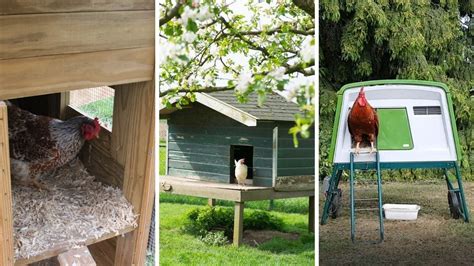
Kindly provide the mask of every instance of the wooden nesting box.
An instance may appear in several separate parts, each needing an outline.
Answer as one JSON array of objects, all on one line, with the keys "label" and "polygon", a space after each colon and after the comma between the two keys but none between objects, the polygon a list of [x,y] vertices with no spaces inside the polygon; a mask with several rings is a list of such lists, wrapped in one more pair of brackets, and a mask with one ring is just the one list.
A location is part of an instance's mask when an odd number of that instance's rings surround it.
[{"label": "wooden nesting box", "polygon": [[[154,135],[154,0],[114,0],[66,1],[4,0],[0,6],[0,100],[4,100],[56,93],[53,97],[58,100],[52,102],[64,118],[77,112],[68,106],[68,91],[101,86],[110,86],[115,89],[115,97],[112,132],[103,128],[99,140],[91,143],[81,154],[90,173],[102,181],[121,187],[125,196],[133,206],[138,216],[138,228],[125,228],[117,234],[104,235],[98,239],[88,239],[85,243],[90,244],[116,237],[116,252],[103,252],[102,256],[111,257],[104,260],[117,265],[144,265],[154,194],[153,156]],[[12,201],[9,162],[8,131],[5,105],[0,105],[0,258],[0,265],[26,264],[53,256],[65,251],[59,248],[31,258],[27,260],[15,261],[13,250]]]}]

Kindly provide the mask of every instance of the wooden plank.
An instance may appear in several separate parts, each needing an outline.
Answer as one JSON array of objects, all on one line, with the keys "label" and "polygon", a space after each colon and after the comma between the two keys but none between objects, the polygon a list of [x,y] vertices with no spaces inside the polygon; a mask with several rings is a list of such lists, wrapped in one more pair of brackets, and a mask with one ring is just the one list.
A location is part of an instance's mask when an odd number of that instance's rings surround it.
[{"label": "wooden plank", "polygon": [[[315,187],[315,176],[313,175],[297,175],[293,176],[278,176],[274,187],[276,191],[290,191],[305,190],[314,189]],[[314,169],[313,167],[313,172],[311,173],[314,173]]]},{"label": "wooden plank", "polygon": [[[154,48],[136,48],[130,49],[63,55],[21,59],[0,60],[0,99],[6,99],[31,96],[87,88],[126,83],[149,80],[153,79],[154,61]],[[26,79],[24,73],[28,73]]]},{"label": "wooden plank", "polygon": [[202,172],[198,171],[181,169],[169,168],[169,175],[176,176],[185,177],[191,179],[206,181],[212,181],[217,182],[228,183],[230,182],[230,178],[229,174],[221,174],[206,172]]},{"label": "wooden plank", "polygon": [[118,240],[115,261],[115,265],[144,265],[154,198],[154,122],[155,92],[154,81],[114,86],[115,94],[113,120],[112,156],[125,167],[124,176],[123,191],[125,196],[132,205],[139,216],[137,230]]},{"label": "wooden plank", "polygon": [[59,254],[57,258],[61,266],[80,265],[95,266],[97,265],[92,256],[88,248],[86,247],[83,247],[79,248],[73,249],[63,253]]},{"label": "wooden plank", "polygon": [[234,220],[233,241],[233,245],[238,247],[242,244],[243,236],[243,229],[244,209],[244,202],[235,202],[234,209]]},{"label": "wooden plank", "polygon": [[196,93],[196,101],[222,114],[243,124],[250,127],[253,127],[257,125],[257,118],[254,116],[235,107],[231,105],[217,99],[205,93]]},{"label": "wooden plank", "polygon": [[276,179],[278,174],[278,127],[275,127],[273,130],[272,152],[272,175],[271,173],[272,179],[272,186],[274,187],[276,183]]},{"label": "wooden plank", "polygon": [[114,264],[115,253],[116,247],[117,237],[110,239],[93,244],[88,246],[91,253],[94,259],[99,266],[113,266]]},{"label": "wooden plank", "polygon": [[194,161],[182,160],[177,160],[170,158],[169,161],[169,168],[181,169],[188,170],[201,171],[205,172],[206,171],[219,174],[228,175],[230,170],[229,171],[229,166],[227,161],[225,164],[203,163]]},{"label": "wooden plank", "polygon": [[154,11],[120,11],[118,12],[107,12],[67,13],[31,15],[0,16],[0,60],[42,56],[78,53],[133,48],[154,47]]},{"label": "wooden plank", "polygon": [[[36,256],[28,258],[29,259],[20,259],[16,261],[15,260],[15,265],[26,265],[35,262],[39,261],[56,256],[68,250],[69,248],[63,246],[59,246],[54,248]],[[135,227],[130,226],[115,232],[110,233],[100,236],[102,237],[96,238],[88,239],[82,242],[83,245],[90,245],[96,243],[118,236],[131,232],[135,231]],[[5,264],[8,265],[12,265],[10,264]]]},{"label": "wooden plank", "polygon": [[306,175],[310,175],[314,174],[315,170],[314,164],[312,167],[302,167],[286,168],[282,168],[278,169],[278,176],[289,176]]},{"label": "wooden plank", "polygon": [[256,137],[252,135],[246,135],[237,133],[240,132],[238,128],[236,128],[234,134],[239,136],[220,135],[208,134],[204,134],[200,132],[195,129],[191,129],[188,133],[176,133],[174,132],[170,133],[170,141],[177,142],[193,144],[194,143],[206,143],[214,145],[251,145],[255,147],[260,147],[267,148],[271,147],[272,143],[271,139],[267,137]]},{"label": "wooden plank", "polygon": [[314,147],[309,148],[305,148],[299,147],[301,148],[280,148],[279,151],[279,157],[280,159],[287,158],[314,158],[314,154],[315,152]]},{"label": "wooden plank", "polygon": [[150,10],[154,9],[154,1],[152,0],[90,0],[85,1],[69,0],[44,0],[39,2],[38,0],[2,0],[2,4],[0,6],[0,15],[13,14],[44,13],[69,12],[98,11],[130,10]]},{"label": "wooden plank", "polygon": [[310,196],[309,199],[309,203],[308,222],[308,228],[309,232],[315,232],[315,198],[314,196]]},{"label": "wooden plank", "polygon": [[[89,142],[86,142],[79,155],[79,157],[89,172],[96,177],[96,180],[103,183],[117,187],[122,187],[123,183],[124,167],[113,158],[110,151],[111,145],[112,133],[106,128],[102,127],[102,130],[100,131],[99,138]],[[65,117],[69,118],[80,115],[86,115],[71,106],[67,106]]]},{"label": "wooden plank", "polygon": [[64,92],[60,93],[60,107],[59,105],[60,111],[59,109],[60,114],[59,118],[63,120],[65,120],[67,117],[67,109],[70,103],[70,92],[66,91],[68,92]]},{"label": "wooden plank", "polygon": [[10,168],[8,129],[8,122],[7,107],[4,102],[0,102],[0,265],[12,265],[14,261],[14,253],[13,248],[14,244],[13,233],[13,223],[12,200]]},{"label": "wooden plank", "polygon": [[242,191],[241,197],[241,201],[255,201],[259,200],[280,199],[287,198],[306,197],[314,195],[314,189],[310,190],[298,191],[276,191],[272,189],[268,189],[264,190],[254,190]]}]

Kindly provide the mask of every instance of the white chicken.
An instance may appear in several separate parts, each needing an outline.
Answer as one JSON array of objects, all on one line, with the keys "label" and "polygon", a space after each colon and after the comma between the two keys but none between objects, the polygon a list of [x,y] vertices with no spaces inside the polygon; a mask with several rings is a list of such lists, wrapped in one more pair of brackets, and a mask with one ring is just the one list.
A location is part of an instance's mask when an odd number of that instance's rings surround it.
[{"label": "white chicken", "polygon": [[248,172],[248,168],[247,165],[243,164],[245,163],[245,158],[244,160],[243,158],[238,161],[234,160],[236,166],[235,171],[235,175],[238,185],[245,185],[245,181],[247,177]]}]

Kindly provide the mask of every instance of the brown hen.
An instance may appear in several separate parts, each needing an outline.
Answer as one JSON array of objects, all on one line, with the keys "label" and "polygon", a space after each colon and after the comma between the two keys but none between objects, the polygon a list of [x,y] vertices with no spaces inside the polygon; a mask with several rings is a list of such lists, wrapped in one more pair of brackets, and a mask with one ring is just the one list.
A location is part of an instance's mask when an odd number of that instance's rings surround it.
[{"label": "brown hen", "polygon": [[354,103],[348,117],[348,125],[349,131],[353,139],[356,143],[355,153],[358,154],[360,150],[360,144],[363,140],[366,136],[370,142],[371,146],[371,153],[376,151],[375,146],[375,142],[378,135],[378,131],[379,123],[377,114],[375,110],[368,102],[365,96],[364,88],[362,87],[360,90],[359,94]]}]

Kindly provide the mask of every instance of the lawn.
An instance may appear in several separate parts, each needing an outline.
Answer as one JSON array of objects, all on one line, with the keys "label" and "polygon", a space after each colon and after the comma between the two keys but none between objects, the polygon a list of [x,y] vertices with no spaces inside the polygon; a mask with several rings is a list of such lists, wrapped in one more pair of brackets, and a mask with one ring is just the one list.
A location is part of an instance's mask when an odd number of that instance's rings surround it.
[{"label": "lawn", "polygon": [[113,108],[114,101],[114,97],[109,97],[104,99],[103,99],[80,106],[79,109],[80,110],[85,113],[92,117],[98,117],[100,120],[101,124],[110,129],[112,128]]},{"label": "lawn", "polygon": [[[370,244],[364,243],[352,244],[350,237],[350,224],[348,202],[348,186],[346,182],[342,186],[344,199],[342,216],[335,219],[329,219],[327,224],[320,227],[320,265],[361,264],[390,264],[403,265],[407,264],[414,265],[420,264],[427,265],[471,265],[474,261],[474,224],[472,220],[474,213],[474,182],[465,182],[465,190],[471,215],[471,223],[465,223],[461,220],[451,220],[448,207],[446,182],[440,180],[412,183],[387,183],[383,185],[384,203],[404,203],[417,204],[421,206],[417,221],[397,221],[385,220],[385,241],[381,244]],[[355,221],[362,225],[368,224],[366,228],[356,227],[361,231],[371,228],[367,216]],[[320,210],[322,210],[324,202],[321,196],[320,201]]]},{"label": "lawn", "polygon": [[[307,232],[307,218],[308,203],[306,198],[282,200],[276,200],[270,213],[283,219],[284,223],[283,231],[299,234],[299,238],[295,240],[288,240],[280,238],[275,238],[256,247],[244,246],[237,248],[230,245],[224,246],[210,246],[205,244],[192,235],[183,233],[181,229],[185,222],[187,213],[193,209],[207,204],[207,199],[174,195],[160,193],[160,265],[290,265],[314,265],[314,235]],[[270,206],[269,200],[260,202],[246,202],[246,212],[251,212],[256,209],[267,210]],[[165,156],[166,156],[164,147],[160,147],[160,174],[164,174]],[[233,203],[225,201],[217,201],[217,205],[230,207]]]}]

